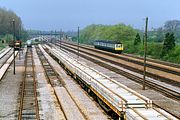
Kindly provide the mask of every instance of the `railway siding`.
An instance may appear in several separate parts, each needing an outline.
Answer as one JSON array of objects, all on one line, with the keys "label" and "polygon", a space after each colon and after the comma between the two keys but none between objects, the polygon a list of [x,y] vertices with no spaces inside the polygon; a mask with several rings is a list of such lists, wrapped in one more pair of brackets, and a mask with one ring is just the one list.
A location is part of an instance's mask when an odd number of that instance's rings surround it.
[{"label": "railway siding", "polygon": [[[18,99],[19,87],[21,80],[23,77],[24,65],[24,61],[22,60],[18,60],[16,57],[16,76],[14,76],[13,71],[13,67],[11,64],[9,67],[5,74],[7,74],[1,79],[0,84],[0,119],[3,120],[13,120],[17,119],[17,103]],[[1,70],[0,68],[0,73],[2,73]]]},{"label": "railway siding", "polygon": [[[110,100],[109,102],[113,104],[114,104],[115,107],[119,107],[117,108],[120,112],[122,110],[121,106],[123,106],[125,109],[125,106],[129,108],[132,107],[144,107],[148,106],[150,107],[152,103],[150,100],[133,91],[129,89],[123,85],[114,81],[106,76],[101,74],[97,71],[92,69],[85,65],[79,63],[69,57],[70,56],[66,57],[68,55],[63,55],[61,52],[60,54],[55,51],[52,52],[56,53],[56,55],[60,56],[61,53],[61,57],[65,59],[64,60],[60,58],[60,60],[68,66],[69,63],[70,67],[67,67],[70,69],[75,68],[73,69],[78,69],[76,73],[79,76],[93,87],[96,91],[102,95],[106,96],[106,99]],[[118,101],[113,101],[113,99],[115,99]],[[123,103],[123,105],[120,104]]]},{"label": "railway siding", "polygon": [[[7,61],[1,66],[0,71],[1,71],[0,74],[0,81],[4,75],[11,64],[14,58],[12,54],[10,58],[9,56],[9,60],[8,58]],[[15,56],[19,53],[16,51],[15,54]]]},{"label": "railway siding", "polygon": [[57,90],[57,95],[59,99],[63,109],[66,115],[68,120],[75,120],[73,119],[79,120],[83,120],[85,119],[82,113],[80,113],[80,111],[72,99],[69,95],[65,88],[61,87],[61,88],[58,87],[57,89],[55,86],[56,92]]},{"label": "railway siding", "polygon": [[[90,45],[80,44],[80,47],[83,48],[94,51],[97,51],[101,53],[109,55],[113,57],[118,57],[125,60],[134,61],[135,63],[135,60],[137,64],[139,64],[143,65],[144,59],[143,57],[139,57],[135,55],[129,54],[116,54],[105,51],[100,50],[96,49],[94,49],[94,46]],[[178,64],[176,64],[168,62],[158,60],[149,58],[147,58],[147,64],[148,62],[147,66],[149,63],[149,66],[154,67],[161,66],[167,69],[174,71],[180,72],[180,65]],[[78,46],[74,43],[65,41],[61,41],[61,43],[66,43],[76,46]]]},{"label": "railway siding", "polygon": [[46,74],[46,76],[50,85],[52,86],[55,96],[56,94],[56,98],[58,101],[59,105],[60,105],[66,119],[72,120],[76,119],[77,120],[82,120],[86,119],[86,118],[82,112],[76,104],[72,98],[70,94],[69,94],[64,86],[63,81],[61,79],[60,80],[58,75],[55,71],[49,62],[43,54],[41,50],[38,48],[36,48],[37,52],[39,56],[44,69]]},{"label": "railway siding", "polygon": [[[85,55],[90,57],[86,57],[81,53],[78,55],[82,56],[78,58],[78,62],[79,61],[82,63],[84,63],[99,71],[100,71],[104,74],[107,75],[112,78],[116,80],[116,81],[121,83],[136,91],[153,100],[153,104],[154,103],[159,106],[163,109],[169,112],[179,118],[180,114],[179,111],[180,107],[179,102],[174,100],[170,97],[169,96],[167,97],[160,93],[148,87],[146,87],[146,91],[142,90],[142,86],[139,84],[135,82],[130,79],[123,76],[119,73],[121,71],[115,67],[117,67],[118,66],[108,63],[108,65],[106,65],[102,64],[101,61],[97,60],[97,58],[94,60],[90,59],[92,58],[96,58],[88,55]],[[72,56],[77,59],[76,50],[75,52],[69,51],[71,52],[65,52],[67,53],[71,56]],[[60,48],[53,45],[52,45],[52,47],[57,49],[57,52],[59,49]],[[61,48],[61,50],[65,51],[67,51],[63,49],[65,48]],[[105,63],[107,64],[107,62]],[[165,93],[167,93],[166,91]]]},{"label": "railway siding", "polygon": [[[143,76],[142,75],[131,71],[127,69],[125,69],[114,64],[114,61],[113,63],[111,62],[106,62],[106,59],[105,62],[103,57],[103,61],[101,57],[100,59],[99,56],[91,55],[93,56],[89,55],[85,54],[87,53],[80,53],[79,55],[82,57],[95,63],[112,71],[117,72],[115,73],[120,74],[132,80],[142,84],[143,79],[142,78]],[[150,87],[162,93],[167,96],[170,96],[175,99],[179,100],[179,88],[175,87],[177,86],[170,85],[166,83],[158,81],[148,77],[145,78],[147,78],[146,81],[146,86]],[[76,50],[72,49],[73,48],[62,47],[62,48],[67,50],[71,52],[76,54],[77,53]]]},{"label": "railway siding", "polygon": [[[49,56],[41,47],[42,46],[39,46],[43,53],[50,62],[52,66],[56,69],[57,73],[60,75],[60,79],[64,81],[64,86],[66,89],[68,93],[74,101],[76,105],[80,107],[79,108],[83,113],[85,117],[85,118],[90,120],[93,119],[100,120],[104,120],[109,119],[106,117],[108,116],[104,114],[100,108],[98,108],[94,102],[94,101],[91,100],[77,84],[73,81],[71,77],[66,74],[64,70],[60,67],[58,63]],[[69,109],[68,107],[67,110]],[[63,97],[62,99],[64,99]]]},{"label": "railway siding", "polygon": [[2,50],[0,54],[0,59],[6,55],[11,49],[12,48],[6,48]]},{"label": "railway siding", "polygon": [[39,120],[39,111],[37,97],[36,87],[36,83],[34,71],[34,63],[32,53],[32,51],[28,49],[26,52],[25,65],[25,71],[23,81],[22,79],[22,84],[20,92],[19,109],[18,120],[25,119],[35,119]]},{"label": "railway siding", "polygon": [[[86,65],[84,68],[80,67],[82,64],[81,65],[77,65],[81,63],[79,63],[74,60],[73,59],[73,58],[67,55],[68,54],[64,55],[62,55],[66,53],[61,52],[60,54],[56,52],[58,51],[56,50],[51,50],[52,54],[54,54],[54,56],[58,57],[60,61],[64,63],[65,64],[67,68],[71,68],[72,71],[74,71],[73,69],[77,69],[75,71],[75,73],[78,75],[78,73],[76,73],[76,71],[80,71],[78,70],[79,68],[83,71],[87,71],[84,69],[88,69],[88,68]],[[97,86],[98,84],[98,86],[100,89],[103,85],[102,86],[103,82],[100,86],[98,82],[101,81],[105,81],[103,77],[102,80],[98,80],[98,78],[102,78],[97,75],[98,76],[96,81],[92,80],[95,79],[93,78],[90,80],[86,82],[90,83],[91,83],[91,84],[96,91],[98,91],[98,89],[95,89],[98,87],[94,86],[93,85],[94,82]],[[147,110],[151,112],[149,112],[148,111],[148,115],[149,113],[152,115],[150,116],[145,115],[145,117],[149,118],[147,119],[152,119],[156,118],[157,117],[156,115],[161,113],[157,113],[159,112],[155,110],[150,108],[150,109]],[[105,100],[108,100],[112,98],[108,96],[108,92],[113,92],[110,90],[106,91],[106,89],[104,86],[103,91],[104,89],[103,94],[105,91],[106,95],[105,93],[104,96],[107,95],[105,98],[107,99]],[[136,106],[134,107],[138,110],[143,110],[140,112],[144,113],[142,111],[144,110]],[[164,119],[165,117],[166,116],[163,115],[159,116],[159,119]],[[117,99],[114,100],[118,100],[116,97],[117,97],[116,95],[112,93],[111,96]],[[113,85],[115,84],[112,85],[111,83],[111,89],[115,87],[117,87]],[[108,101],[112,104],[115,103],[117,102],[113,101],[113,103],[111,101]],[[114,104],[116,107],[120,105],[118,104]],[[88,75],[90,72],[91,71],[92,73],[91,69],[89,72],[88,70]],[[77,67],[75,68],[73,68],[73,66],[74,65],[75,66]],[[126,108],[131,108],[131,106],[130,106]],[[72,65],[68,65],[68,64],[73,64],[73,65]],[[95,76],[95,74],[91,75],[94,76]],[[170,116],[172,115],[167,114]],[[130,101],[129,99],[128,103]],[[75,64],[72,63],[77,63]],[[155,113],[157,114],[152,114]],[[108,83],[107,81],[106,83]],[[119,92],[118,94],[120,94]],[[144,112],[146,112],[145,110]],[[122,98],[121,99],[122,101]],[[142,119],[142,116],[141,117]],[[154,118],[153,117],[154,115]]]},{"label": "railway siding", "polygon": [[[107,52],[98,50],[92,48],[84,47],[80,46],[81,49],[80,50],[81,52],[85,52],[87,54],[92,54],[90,55],[99,54],[96,56],[102,56],[102,52],[104,57],[105,56],[106,59],[110,60],[117,65],[122,66],[126,68],[130,67],[129,68],[129,69],[131,68],[132,70],[137,72],[142,73],[143,66],[142,60],[140,60],[136,58],[129,58],[131,57],[126,58],[125,56],[121,55],[116,55],[112,53]],[[180,69],[169,66],[162,65],[157,63],[148,62],[146,63],[150,63],[147,68],[148,76],[154,76],[154,78],[159,79],[163,81],[168,82],[169,78],[170,75],[171,77],[171,79],[174,80],[174,84],[178,85],[177,84],[177,82],[180,82],[179,80],[180,80],[179,74]],[[73,47],[73,49],[77,49],[76,46],[77,45],[72,44],[70,45],[64,42],[65,43],[60,43],[64,46]],[[170,70],[173,72],[168,72]],[[124,64],[121,64],[122,63]],[[155,73],[157,74],[154,74]],[[160,79],[161,78],[163,79]]]},{"label": "railway siding", "polygon": [[39,105],[39,111],[40,119],[50,119],[57,120],[61,119],[62,120],[66,120],[66,119],[63,112],[62,111],[59,105],[55,95],[54,96],[54,91],[51,86],[47,81],[46,79],[47,79],[45,75],[44,70],[42,66],[38,56],[34,48],[33,50],[33,54],[35,66],[35,71],[37,82],[37,91],[39,95],[38,97]]}]

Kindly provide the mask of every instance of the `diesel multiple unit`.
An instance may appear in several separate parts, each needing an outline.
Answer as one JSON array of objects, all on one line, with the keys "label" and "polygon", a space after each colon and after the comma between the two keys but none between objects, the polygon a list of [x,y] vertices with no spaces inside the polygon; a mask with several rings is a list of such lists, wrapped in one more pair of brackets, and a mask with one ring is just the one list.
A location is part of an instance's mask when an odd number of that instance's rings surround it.
[{"label": "diesel multiple unit", "polygon": [[26,40],[27,47],[30,48],[32,47],[32,41],[28,40],[27,42]]},{"label": "diesel multiple unit", "polygon": [[104,50],[117,53],[121,53],[123,50],[123,44],[120,42],[108,40],[95,40],[94,43],[94,47],[98,49]]}]

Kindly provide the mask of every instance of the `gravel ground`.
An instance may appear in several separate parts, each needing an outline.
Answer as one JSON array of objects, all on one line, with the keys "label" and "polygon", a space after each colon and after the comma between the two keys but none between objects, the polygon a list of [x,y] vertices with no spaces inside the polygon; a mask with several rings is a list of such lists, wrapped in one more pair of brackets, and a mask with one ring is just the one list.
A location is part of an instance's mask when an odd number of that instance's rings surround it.
[{"label": "gravel ground", "polygon": [[68,93],[64,87],[55,87],[55,89],[57,93],[57,95],[60,101],[62,107],[65,113],[68,120],[85,120],[84,116],[82,114],[78,109],[78,108],[74,102],[71,98]]},{"label": "gravel ground", "polygon": [[[103,73],[123,84],[134,90],[150,99],[154,101],[152,102],[160,106],[164,109],[168,111],[169,111],[175,115],[180,117],[180,102],[177,101],[167,97],[161,94],[160,93],[148,88],[147,87],[145,91],[143,90],[142,89],[142,85],[139,84],[131,80],[124,77],[125,76],[118,75],[118,74],[111,71],[102,67],[87,60],[80,57],[78,59],[82,64],[82,62],[91,67]],[[71,56],[77,59],[77,55],[70,53],[69,52],[70,56]]]},{"label": "gravel ground", "polygon": [[[16,75],[13,74],[13,65],[10,66],[7,72],[3,78],[0,82],[0,120],[8,120],[17,119],[16,116],[18,113],[18,106],[17,108],[18,97],[19,89],[21,81],[22,81],[24,69],[24,59],[19,60],[18,56],[16,59]],[[24,56],[21,57],[24,58]]]},{"label": "gravel ground", "polygon": [[97,107],[96,103],[91,99],[89,97],[86,93],[86,92],[83,91],[81,87],[74,82],[71,77],[67,75],[63,69],[59,66],[57,62],[56,62],[50,57],[46,54],[48,58],[49,61],[51,61],[51,63],[65,83],[65,85],[68,91],[76,102],[76,103],[84,114],[85,114],[86,118],[92,120],[104,120],[109,119],[103,112],[103,110],[99,107]]}]

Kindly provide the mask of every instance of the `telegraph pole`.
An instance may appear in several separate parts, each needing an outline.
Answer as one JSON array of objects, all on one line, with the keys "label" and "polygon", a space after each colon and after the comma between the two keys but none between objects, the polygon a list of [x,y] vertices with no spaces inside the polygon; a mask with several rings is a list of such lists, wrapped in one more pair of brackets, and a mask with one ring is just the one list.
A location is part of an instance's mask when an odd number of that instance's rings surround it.
[{"label": "telegraph pole", "polygon": [[55,41],[52,42],[55,43],[56,42],[56,36],[57,38],[56,34],[56,30],[55,29],[55,35],[54,33],[55,36],[55,40],[54,38]]},{"label": "telegraph pole", "polygon": [[50,41],[52,44],[52,35],[53,31],[51,29],[51,36],[50,34],[51,38]]},{"label": "telegraph pole", "polygon": [[13,24],[13,41],[14,45],[13,43],[14,51],[13,49],[14,61],[14,76],[15,74],[15,22],[14,18],[12,22]]},{"label": "telegraph pole", "polygon": [[20,53],[22,44],[21,43],[22,40],[21,35],[21,24],[19,24],[19,38],[20,42],[19,55],[19,60],[21,60],[21,54]]},{"label": "telegraph pole", "polygon": [[61,42],[62,32],[62,28],[60,31],[60,50],[61,48]]},{"label": "telegraph pole", "polygon": [[78,39],[77,37],[78,41],[78,59],[79,57],[79,25],[78,28]]},{"label": "telegraph pole", "polygon": [[145,28],[145,32],[144,45],[144,66],[143,79],[143,90],[145,90],[145,86],[146,76],[146,59],[147,45],[147,33],[148,21],[148,17],[146,17],[146,23]]}]

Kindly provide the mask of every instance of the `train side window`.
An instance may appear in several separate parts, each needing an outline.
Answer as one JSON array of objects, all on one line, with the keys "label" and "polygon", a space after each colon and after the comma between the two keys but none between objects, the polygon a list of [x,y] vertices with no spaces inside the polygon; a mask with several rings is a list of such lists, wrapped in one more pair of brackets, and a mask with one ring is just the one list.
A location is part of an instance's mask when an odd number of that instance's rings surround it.
[{"label": "train side window", "polygon": [[101,42],[99,42],[99,44],[101,47],[103,43]]}]

